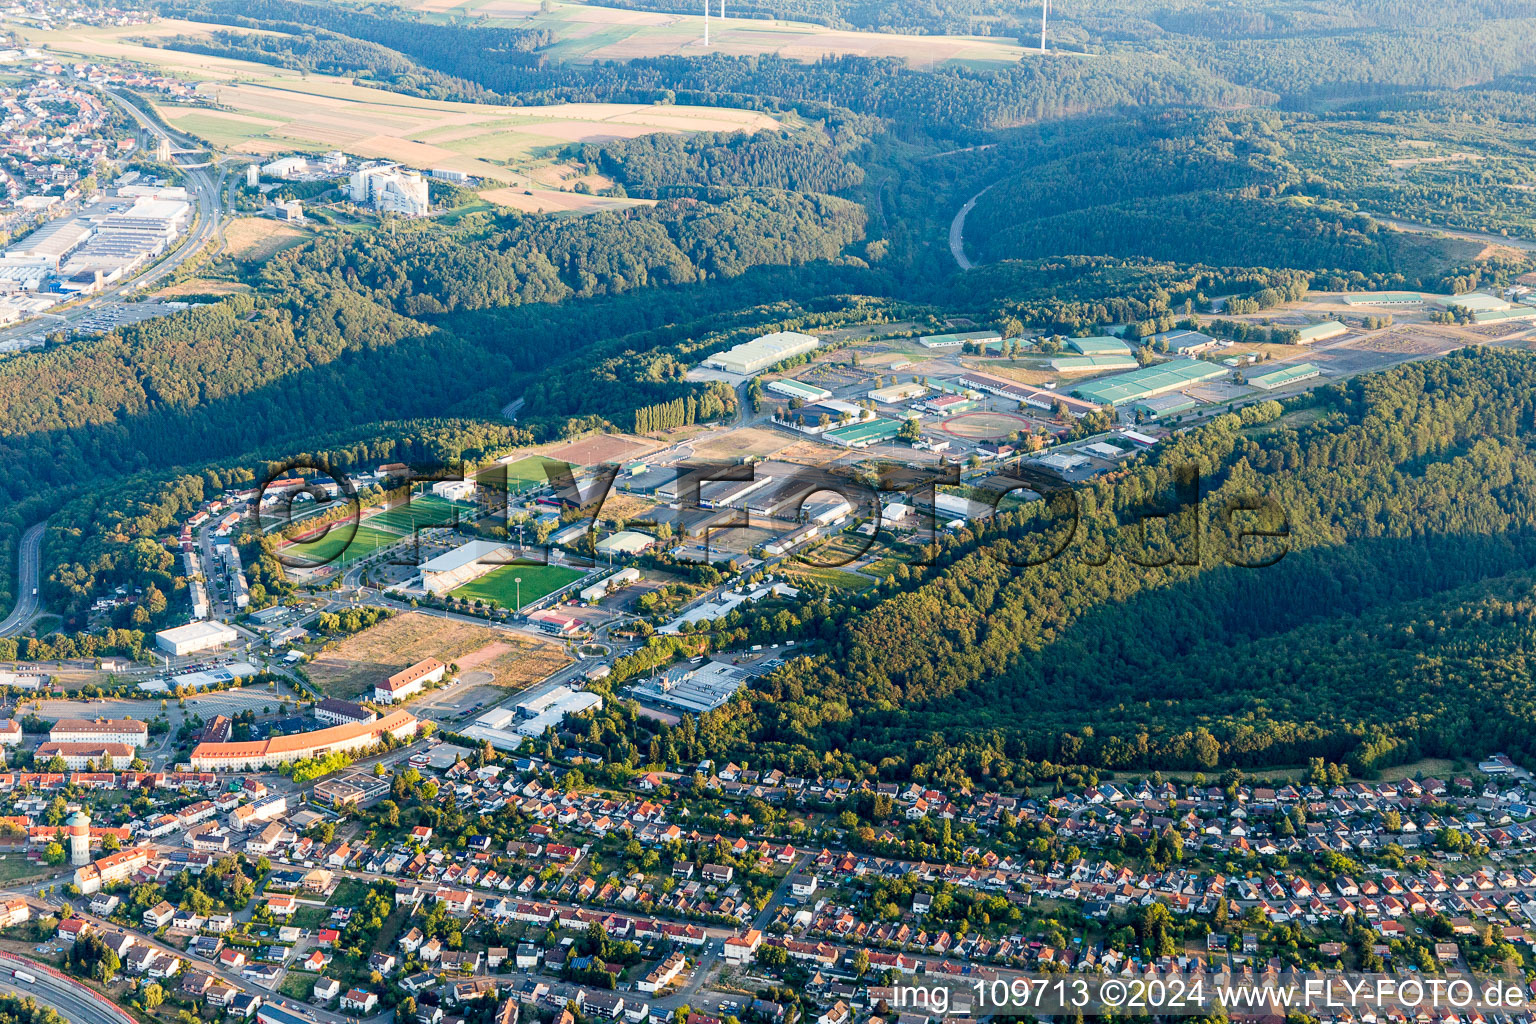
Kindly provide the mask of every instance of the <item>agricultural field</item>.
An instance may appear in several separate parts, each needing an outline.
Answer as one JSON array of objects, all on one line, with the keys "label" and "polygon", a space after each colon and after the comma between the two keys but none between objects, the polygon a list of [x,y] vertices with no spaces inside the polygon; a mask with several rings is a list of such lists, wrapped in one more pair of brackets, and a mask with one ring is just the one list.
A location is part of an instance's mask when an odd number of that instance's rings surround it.
[{"label": "agricultural field", "polygon": [[560,566],[502,566],[452,591],[450,596],[462,600],[493,602],[503,608],[513,608],[520,594],[523,607],[570,584],[586,574],[582,571]]},{"label": "agricultural field", "polygon": [[926,66],[947,61],[984,64],[1017,61],[1029,51],[1009,39],[961,36],[912,36],[889,33],[835,30],[802,22],[755,19],[710,19],[710,46],[704,47],[704,17],[609,8],[598,5],[538,0],[402,0],[400,5],[439,16],[479,19],[488,26],[549,28],[557,41],[543,51],[557,61],[585,62],[716,52],[731,55],[775,55],[808,61],[834,55],[895,57]]},{"label": "agricultural field", "polygon": [[[43,45],[64,57],[129,59],[198,84],[198,92],[218,109],[162,103],[155,109],[172,125],[230,151],[262,155],[295,151],[322,152],[338,149],[362,158],[397,161],[416,168],[446,168],[516,188],[491,199],[516,205],[567,196],[530,176],[572,143],[603,142],[661,132],[763,130],[778,123],[765,113],[730,108],[671,105],[580,103],[533,107],[436,101],[357,85],[352,79],[300,72],[256,63],[147,46],[133,40],[147,36],[206,35],[208,25],[171,19],[147,25],[50,31],[20,28],[29,45]],[[593,197],[570,194],[584,210]]]},{"label": "agricultural field", "polygon": [[313,682],[328,696],[352,699],[388,676],[421,660],[432,657],[450,663],[503,639],[502,634],[485,626],[414,612],[399,615],[343,640],[331,649],[323,652],[305,667]]}]

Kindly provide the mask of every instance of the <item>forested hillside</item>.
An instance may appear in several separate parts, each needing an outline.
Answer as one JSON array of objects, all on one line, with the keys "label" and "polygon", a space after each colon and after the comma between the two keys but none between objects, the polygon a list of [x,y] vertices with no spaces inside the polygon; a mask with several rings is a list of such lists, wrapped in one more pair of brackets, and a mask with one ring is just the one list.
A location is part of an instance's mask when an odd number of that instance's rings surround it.
[{"label": "forested hillside", "polygon": [[[1443,272],[1428,273],[1401,234],[1384,228],[1359,208],[1485,230],[1526,233],[1534,226],[1520,189],[1533,170],[1529,161],[1512,155],[1519,144],[1424,121],[1391,129],[1399,140],[1409,131],[1427,147],[1433,138],[1448,150],[1459,140],[1474,146],[1476,163],[1415,162],[1416,151],[1387,143],[1388,129],[1342,121],[1326,123],[1272,113],[1219,116],[1202,113],[1182,113],[1120,121],[1061,133],[1023,154],[1019,164],[980,199],[965,239],[985,260],[1034,259],[1070,253],[1296,268],[1326,274],[1394,275],[1407,285],[1441,289]],[[1393,160],[1407,162],[1412,176],[1394,172]],[[1466,167],[1475,165],[1480,181],[1466,181]]]},{"label": "forested hillside", "polygon": [[[1066,527],[1023,513],[1002,513],[981,530],[942,542],[932,568],[897,571],[875,597],[844,606],[823,605],[741,626],[752,640],[810,635],[828,643],[826,655],[792,663],[756,692],[705,720],[699,734],[705,756],[764,757],[801,772],[860,762],[892,777],[1027,779],[1069,766],[1108,768],[1255,766],[1298,763],[1314,756],[1371,767],[1494,744],[1531,755],[1536,696],[1522,670],[1533,640],[1527,575],[1536,565],[1536,520],[1527,497],[1536,475],[1536,354],[1482,350],[1401,368],[1324,390],[1324,418],[1299,429],[1275,420],[1280,408],[1224,417],[1159,449],[1147,465],[1083,490],[1084,530],[1059,558],[1030,568],[1013,567],[1057,546]],[[1172,472],[1184,465],[1199,466],[1204,490],[1200,567],[1144,568],[1132,526],[1143,507],[1164,508]],[[1291,553],[1267,568],[1232,568],[1220,510],[1245,493],[1263,495],[1285,511]],[[1172,536],[1189,552],[1190,532],[1181,528]],[[1243,558],[1275,554],[1273,540]],[[1324,658],[1319,653],[1344,646],[1352,653]]]}]

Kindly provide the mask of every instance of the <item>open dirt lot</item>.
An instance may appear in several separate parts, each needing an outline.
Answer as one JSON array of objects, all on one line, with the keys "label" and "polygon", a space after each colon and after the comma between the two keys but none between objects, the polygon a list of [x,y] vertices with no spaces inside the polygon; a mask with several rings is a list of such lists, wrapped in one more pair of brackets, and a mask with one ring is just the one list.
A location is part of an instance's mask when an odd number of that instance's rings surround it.
[{"label": "open dirt lot", "polygon": [[262,261],[285,249],[294,247],[314,237],[312,232],[287,223],[264,217],[247,217],[230,220],[225,229],[226,245],[231,255],[243,259]]},{"label": "open dirt lot", "polygon": [[549,458],[582,466],[608,462],[622,462],[638,459],[657,447],[653,442],[622,435],[606,434],[585,438],[557,448],[548,453]]},{"label": "open dirt lot", "polygon": [[743,428],[729,431],[703,441],[694,446],[695,452],[703,458],[730,459],[750,455],[771,456],[793,443],[793,439],[779,431],[762,428]]},{"label": "open dirt lot", "polygon": [[[328,696],[352,698],[393,673],[427,658],[436,658],[445,662],[457,662],[492,644],[516,640],[488,627],[416,612],[399,615],[342,641],[333,649],[323,653],[306,667],[312,679]],[[479,668],[497,672],[494,663],[517,652],[498,652],[492,662]],[[530,651],[537,642],[529,639]],[[506,671],[512,675],[510,664]]]}]

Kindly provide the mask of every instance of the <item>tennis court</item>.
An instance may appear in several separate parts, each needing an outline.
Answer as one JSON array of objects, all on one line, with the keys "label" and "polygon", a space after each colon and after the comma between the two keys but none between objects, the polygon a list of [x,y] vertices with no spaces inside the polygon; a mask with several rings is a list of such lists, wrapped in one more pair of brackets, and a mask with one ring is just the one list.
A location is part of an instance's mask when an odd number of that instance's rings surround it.
[{"label": "tennis court", "polygon": [[500,567],[452,591],[450,596],[461,599],[494,602],[502,608],[513,608],[520,592],[516,579],[521,579],[520,594],[523,607],[580,579],[585,573],[574,569],[558,566],[510,565]]}]

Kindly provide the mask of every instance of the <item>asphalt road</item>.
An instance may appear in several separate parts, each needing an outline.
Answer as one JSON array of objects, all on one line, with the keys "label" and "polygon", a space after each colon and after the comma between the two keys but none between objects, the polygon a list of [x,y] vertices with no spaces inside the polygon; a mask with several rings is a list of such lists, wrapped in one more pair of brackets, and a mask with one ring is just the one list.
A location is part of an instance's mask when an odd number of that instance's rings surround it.
[{"label": "asphalt road", "polygon": [[949,246],[953,257],[962,271],[972,269],[974,264],[965,254],[963,237],[965,220],[982,196],[997,183],[981,190],[964,204],[951,221],[948,236]]},{"label": "asphalt road", "polygon": [[[137,278],[128,286],[132,289],[147,288],[167,276],[216,236],[221,226],[223,213],[220,203],[220,194],[225,175],[221,170],[216,181],[206,168],[182,165],[181,169],[186,176],[193,192],[198,211],[197,220],[189,236],[180,247],[150,270]],[[112,89],[103,89],[104,93],[133,117],[145,130],[158,139],[166,140],[174,146],[183,141],[175,138],[124,95]]]},{"label": "asphalt road", "polygon": [[47,525],[46,520],[29,528],[20,538],[17,579],[17,599],[11,611],[0,624],[0,637],[10,636],[19,633],[29,625],[41,609],[38,595],[42,539]]},{"label": "asphalt road", "polygon": [[[0,961],[0,991],[33,998],[38,1002],[54,1009],[73,1024],[124,1024],[133,1020],[125,1012],[113,1010],[103,1003],[102,998],[84,986],[72,985],[44,972],[40,969],[27,971],[38,979],[33,984],[12,977],[13,961]],[[20,969],[28,970],[23,964]]]}]

